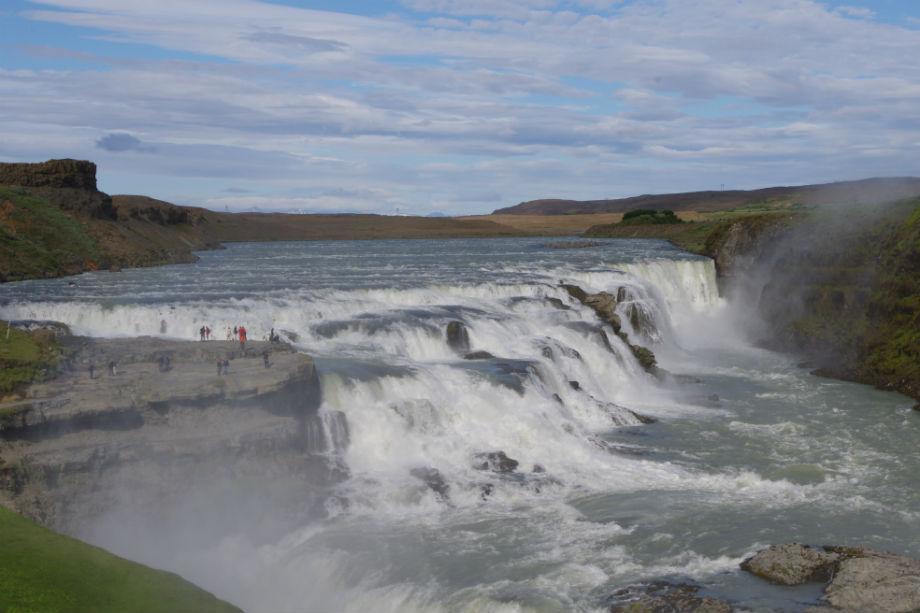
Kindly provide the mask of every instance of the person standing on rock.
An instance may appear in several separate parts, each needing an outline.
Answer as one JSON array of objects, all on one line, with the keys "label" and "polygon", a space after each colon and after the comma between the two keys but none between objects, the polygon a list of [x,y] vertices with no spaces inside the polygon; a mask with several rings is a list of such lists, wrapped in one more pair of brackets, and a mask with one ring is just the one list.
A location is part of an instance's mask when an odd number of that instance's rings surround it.
[{"label": "person standing on rock", "polygon": [[90,379],[93,380],[94,378],[94,370],[95,368],[94,363],[91,362],[89,365],[89,371]]},{"label": "person standing on rock", "polygon": [[115,360],[111,360],[108,365],[109,371],[109,375],[114,377],[117,373],[117,363]]},{"label": "person standing on rock", "polygon": [[219,377],[222,373],[223,365],[223,360],[219,358],[218,358],[216,363],[217,365],[217,373]]},{"label": "person standing on rock", "polygon": [[263,354],[263,360],[265,368],[269,368],[270,367],[269,354],[269,350],[264,350],[262,356]]},{"label": "person standing on rock", "polygon": [[241,326],[239,328],[239,335],[241,350],[243,352],[245,352],[245,344],[247,339],[247,335],[245,327]]},{"label": "person standing on rock", "polygon": [[234,326],[233,331],[233,339],[234,341],[238,340],[238,327],[236,326]]},{"label": "person standing on rock", "polygon": [[232,339],[232,331],[230,327],[228,325],[226,333],[226,339],[227,341],[231,341]]},{"label": "person standing on rock", "polygon": [[205,340],[205,327],[203,326],[202,325],[199,331],[200,335],[200,340],[203,341]]}]

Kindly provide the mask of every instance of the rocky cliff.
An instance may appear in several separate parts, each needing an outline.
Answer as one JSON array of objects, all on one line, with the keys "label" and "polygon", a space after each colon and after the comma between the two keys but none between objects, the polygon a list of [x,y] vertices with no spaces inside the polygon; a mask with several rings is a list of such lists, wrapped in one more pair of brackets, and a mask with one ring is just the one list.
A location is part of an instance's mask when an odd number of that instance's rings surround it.
[{"label": "rocky cliff", "polygon": [[740,298],[750,300],[769,326],[763,343],[778,349],[796,352],[806,357],[818,373],[896,390],[920,399],[920,198],[863,205],[837,206],[797,216],[755,216],[724,224],[708,237],[705,253],[715,259],[723,287]]},{"label": "rocky cliff", "polygon": [[121,268],[196,261],[193,250],[220,247],[201,227],[203,217],[200,210],[148,199],[132,197],[111,197],[96,188],[96,166],[92,162],[64,159],[35,164],[0,163],[0,282],[30,278],[68,275],[99,268]]},{"label": "rocky cliff", "polygon": [[319,383],[312,359],[281,343],[247,342],[245,347],[230,341],[183,342],[149,338],[107,340],[67,337],[60,341],[70,348],[68,364],[55,379],[33,385],[22,400],[0,407],[0,502],[61,532],[85,536],[102,517],[119,513],[152,527],[174,516],[190,521],[203,519],[187,505],[210,507],[220,501],[220,525],[244,524],[241,534],[257,527],[253,513],[264,523],[271,512],[274,526],[281,525],[279,514],[300,518],[322,506],[322,488],[340,477],[332,450],[348,441],[344,421],[333,416],[331,429],[316,416],[320,400]]}]

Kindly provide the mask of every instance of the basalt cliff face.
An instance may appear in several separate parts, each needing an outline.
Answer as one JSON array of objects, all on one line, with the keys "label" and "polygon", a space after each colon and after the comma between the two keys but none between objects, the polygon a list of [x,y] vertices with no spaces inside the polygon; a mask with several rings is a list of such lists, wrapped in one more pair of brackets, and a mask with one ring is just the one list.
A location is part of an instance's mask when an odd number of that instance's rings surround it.
[{"label": "basalt cliff face", "polygon": [[871,205],[838,206],[795,218],[763,216],[746,218],[727,224],[711,235],[706,246],[707,254],[714,258],[725,290],[746,301],[759,311],[767,325],[764,343],[774,348],[796,352],[806,357],[817,373],[896,390],[920,400],[920,200],[910,199]]},{"label": "basalt cliff face", "polygon": [[[118,517],[115,525],[143,526],[154,534],[159,526],[181,522],[194,527],[194,535],[277,530],[308,515],[321,514],[325,488],[344,476],[335,451],[348,443],[344,415],[318,416],[319,383],[312,359],[281,343],[247,342],[244,348],[232,341],[181,342],[153,338],[103,339],[65,337],[60,340],[69,351],[68,363],[54,380],[33,385],[22,400],[0,407],[0,502],[57,530],[93,540],[94,531],[103,531],[105,517]],[[168,530],[174,539],[182,531]]]}]

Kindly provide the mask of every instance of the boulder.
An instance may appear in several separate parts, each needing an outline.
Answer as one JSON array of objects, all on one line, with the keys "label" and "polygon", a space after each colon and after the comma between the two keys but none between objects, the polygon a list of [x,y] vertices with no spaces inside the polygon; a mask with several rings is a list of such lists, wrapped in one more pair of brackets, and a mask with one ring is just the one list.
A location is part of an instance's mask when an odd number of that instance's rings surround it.
[{"label": "boulder", "polygon": [[414,477],[422,481],[443,500],[448,499],[449,490],[449,486],[444,478],[437,469],[430,467],[418,467],[410,470],[410,474]]},{"label": "boulder", "polygon": [[459,321],[450,321],[446,328],[446,338],[448,346],[460,355],[464,355],[470,352],[470,345],[468,332],[464,324]]},{"label": "boulder", "polygon": [[509,473],[513,472],[517,469],[519,462],[509,457],[502,451],[479,453],[473,457],[478,461],[472,466],[477,470],[487,471],[486,470],[498,473]]},{"label": "boulder", "polygon": [[464,355],[463,358],[467,360],[472,360],[493,359],[495,356],[488,352],[484,351],[474,351],[476,352],[471,352]]},{"label": "boulder", "polygon": [[887,553],[881,553],[865,550],[855,557],[844,558],[839,564],[832,580],[826,589],[823,599],[838,610],[871,613],[904,613],[920,610],[920,561],[903,556]]},{"label": "boulder", "polygon": [[773,545],[757,553],[740,564],[741,569],[774,582],[787,585],[795,585],[811,581],[826,581],[831,577],[835,564],[841,558],[838,554],[796,543]]},{"label": "boulder", "polygon": [[770,546],[741,563],[742,569],[778,583],[791,585],[814,581],[830,581],[821,599],[832,607],[811,608],[807,611],[834,611],[852,613],[908,613],[920,610],[920,560],[894,554],[876,552],[860,547],[825,547],[821,549],[794,543]]},{"label": "boulder", "polygon": [[611,325],[615,332],[619,332],[621,328],[621,321],[619,317],[616,313],[617,300],[613,295],[607,292],[600,292],[596,294],[587,295],[583,301],[586,306],[592,308],[601,320]]}]

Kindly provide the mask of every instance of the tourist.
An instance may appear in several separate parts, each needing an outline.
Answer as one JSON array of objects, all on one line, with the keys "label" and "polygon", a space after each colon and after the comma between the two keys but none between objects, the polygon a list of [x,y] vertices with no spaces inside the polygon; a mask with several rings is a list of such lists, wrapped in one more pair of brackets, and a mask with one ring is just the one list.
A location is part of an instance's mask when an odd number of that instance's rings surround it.
[{"label": "tourist", "polygon": [[89,370],[90,380],[94,379],[94,367],[95,369],[94,363],[91,362],[89,365]]},{"label": "tourist", "polygon": [[205,339],[205,326],[201,326],[200,331],[199,329],[200,339],[202,341],[206,340]]},{"label": "tourist", "polygon": [[117,373],[117,363],[115,360],[111,360],[108,365],[109,373],[110,376],[115,376]]},{"label": "tourist", "polygon": [[270,366],[269,355],[269,351],[265,350],[262,355],[263,355],[263,360],[265,368],[269,368]]},{"label": "tourist", "polygon": [[224,359],[223,361],[224,375],[228,375],[229,373],[229,363],[230,365],[229,359]]},{"label": "tourist", "polygon": [[221,359],[218,359],[216,363],[217,365],[217,373],[219,377],[222,373],[222,371],[223,363]]}]

